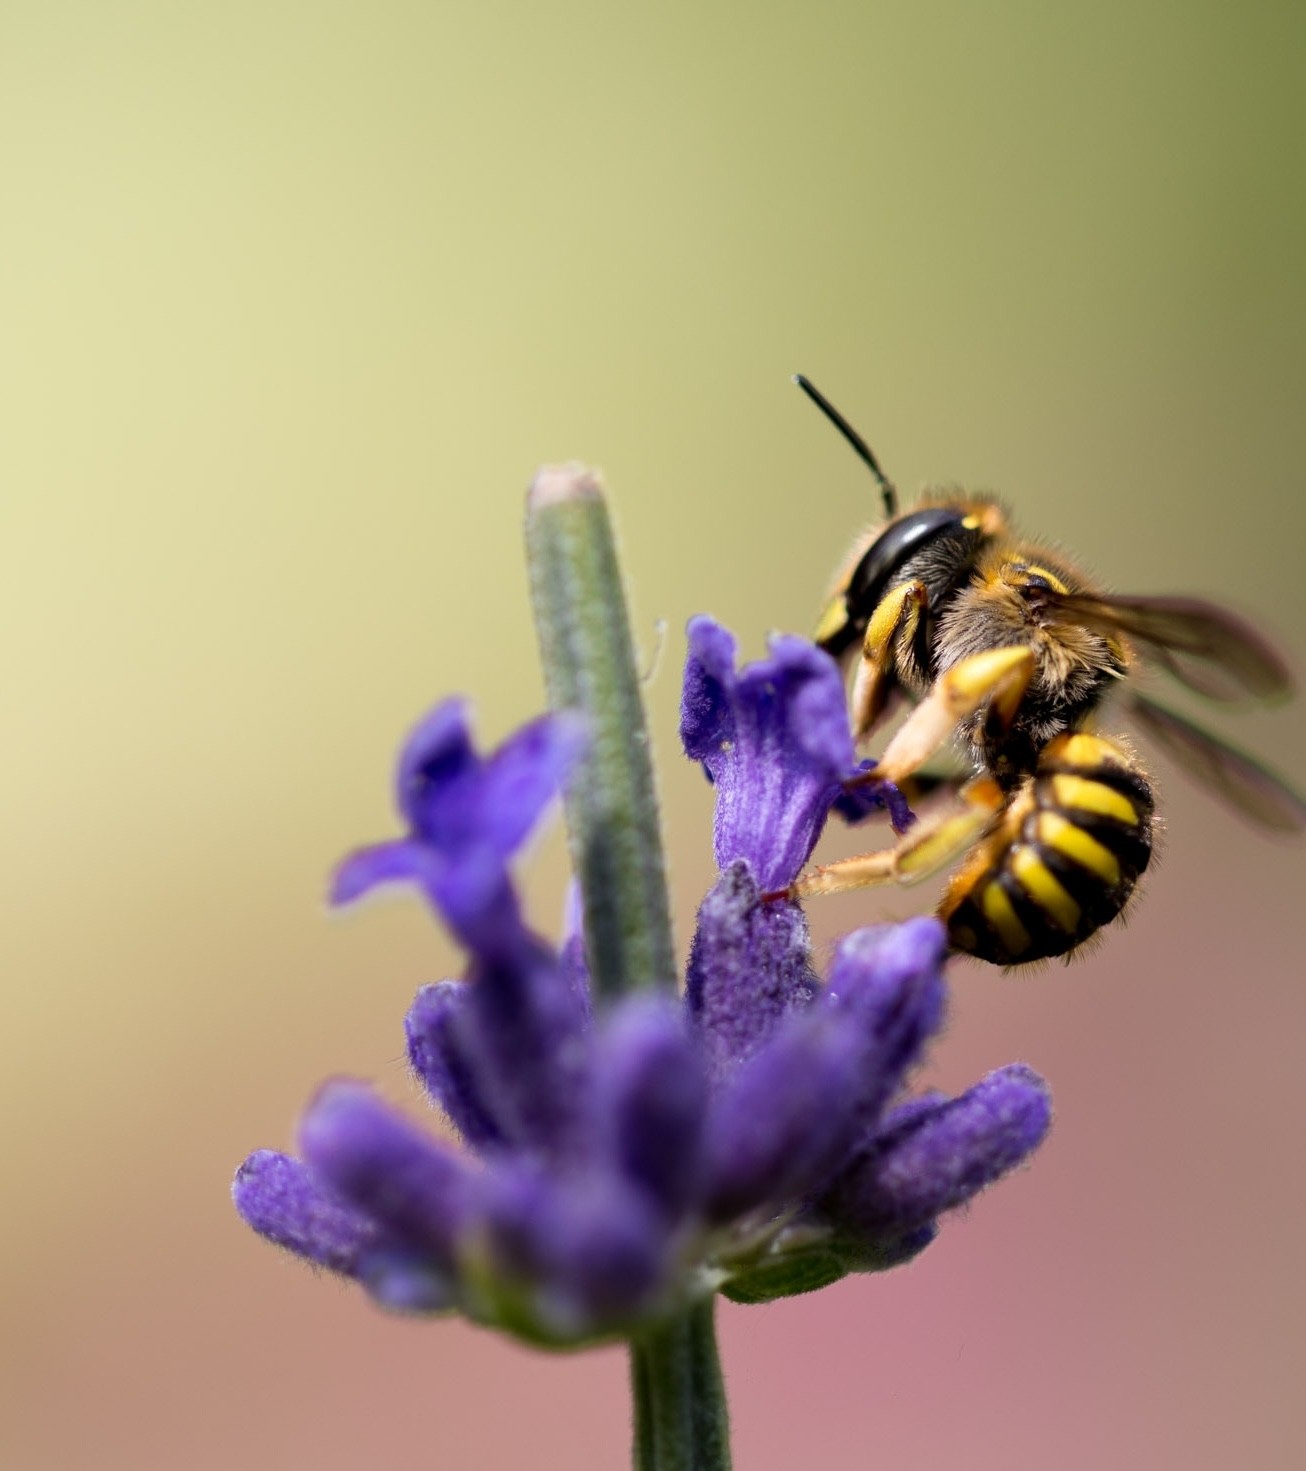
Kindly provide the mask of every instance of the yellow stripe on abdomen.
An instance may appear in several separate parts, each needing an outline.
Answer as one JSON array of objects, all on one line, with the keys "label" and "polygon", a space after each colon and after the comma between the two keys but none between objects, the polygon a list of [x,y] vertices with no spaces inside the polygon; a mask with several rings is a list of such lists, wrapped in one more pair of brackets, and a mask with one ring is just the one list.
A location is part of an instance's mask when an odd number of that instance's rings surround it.
[{"label": "yellow stripe on abdomen", "polygon": [[1009,897],[995,878],[987,883],[980,898],[980,906],[985,918],[1000,938],[1008,954],[1014,958],[1028,950],[1032,942],[1029,934],[1016,912]]},{"label": "yellow stripe on abdomen", "polygon": [[[1053,796],[1059,806],[1110,818],[1132,826],[1138,825],[1138,813],[1136,807],[1128,798],[1111,786],[1085,777],[1067,774],[1059,774],[1052,777]],[[1093,739],[1078,736],[1074,739]]]},{"label": "yellow stripe on abdomen", "polygon": [[1033,847],[1023,844],[1013,849],[1010,860],[1010,871],[1035,904],[1066,934],[1073,934],[1079,925],[1082,913],[1080,906],[1062,886],[1040,858]]},{"label": "yellow stripe on abdomen", "polygon": [[1045,768],[1045,763],[1057,763],[1080,770],[1090,770],[1106,766],[1119,766],[1123,759],[1120,749],[1108,740],[1082,731],[1073,731],[1057,737],[1047,745],[1040,758],[1040,766]]},{"label": "yellow stripe on abdomen", "polygon": [[1121,874],[1118,858],[1108,848],[1084,830],[1056,812],[1044,811],[1037,818],[1036,834],[1041,843],[1096,875],[1109,887],[1113,888],[1120,882]]}]

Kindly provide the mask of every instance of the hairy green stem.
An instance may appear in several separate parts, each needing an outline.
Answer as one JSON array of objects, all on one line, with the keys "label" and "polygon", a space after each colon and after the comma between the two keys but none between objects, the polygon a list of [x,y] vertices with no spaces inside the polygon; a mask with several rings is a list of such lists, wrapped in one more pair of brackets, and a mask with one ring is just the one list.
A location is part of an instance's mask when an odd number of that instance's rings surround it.
[{"label": "hairy green stem", "polygon": [[[574,867],[582,890],[587,957],[595,991],[607,1000],[642,987],[675,987],[675,963],[649,744],[612,531],[598,477],[577,464],[541,469],[531,486],[527,500],[526,537],[533,603],[551,707],[581,713],[590,734],[586,755],[565,796]],[[728,1471],[730,1463],[727,1411],[715,1337],[713,1302],[710,1298],[646,1330],[631,1343],[631,1380],[634,1399],[636,1471]]]},{"label": "hairy green stem", "polygon": [[634,1471],[729,1471],[731,1464],[727,1407],[715,1336],[713,1298],[696,1304],[677,1317],[652,1328],[631,1345],[631,1379],[635,1410]]},{"label": "hairy green stem", "polygon": [[594,473],[575,464],[541,469],[532,484],[527,499],[526,540],[533,603],[551,707],[581,712],[590,731],[588,751],[565,796],[572,856],[583,899],[587,954],[595,991],[608,997],[647,986],[675,986],[675,967],[663,859],[647,732],[611,527],[600,483]]}]

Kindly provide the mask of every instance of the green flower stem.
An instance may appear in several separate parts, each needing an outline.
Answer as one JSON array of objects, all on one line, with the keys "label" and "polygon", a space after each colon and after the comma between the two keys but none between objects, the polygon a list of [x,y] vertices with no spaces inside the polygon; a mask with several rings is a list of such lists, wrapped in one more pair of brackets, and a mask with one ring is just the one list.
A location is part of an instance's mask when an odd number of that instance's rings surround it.
[{"label": "green flower stem", "polygon": [[[575,464],[541,469],[527,494],[526,540],[533,601],[551,707],[581,712],[591,736],[587,753],[565,796],[573,863],[582,890],[587,953],[595,990],[607,999],[642,987],[675,987],[676,970],[649,744],[612,531],[601,485],[593,473]],[[631,1345],[631,1376],[635,1407],[635,1471],[728,1471],[730,1463],[727,1411],[714,1331],[713,1302],[711,1298],[642,1333]]]},{"label": "green flower stem", "polygon": [[551,707],[582,712],[589,729],[590,747],[565,796],[573,863],[582,892],[587,953],[595,990],[606,997],[649,986],[674,987],[676,973],[658,816],[645,720],[612,533],[601,484],[593,472],[575,464],[540,469],[527,495],[526,540],[533,603]]},{"label": "green flower stem", "polygon": [[727,1407],[715,1336],[714,1299],[708,1298],[677,1317],[652,1328],[631,1345],[631,1376],[635,1410],[634,1471],[729,1471],[731,1464]]}]

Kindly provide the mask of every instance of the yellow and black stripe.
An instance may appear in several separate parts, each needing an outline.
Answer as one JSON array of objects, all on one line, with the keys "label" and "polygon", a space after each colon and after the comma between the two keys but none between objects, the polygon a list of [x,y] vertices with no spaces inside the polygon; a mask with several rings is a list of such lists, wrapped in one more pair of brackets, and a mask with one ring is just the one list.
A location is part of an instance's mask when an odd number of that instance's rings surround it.
[{"label": "yellow and black stripe", "polygon": [[1022,964],[1066,954],[1121,914],[1151,856],[1153,799],[1146,776],[1120,747],[1101,737],[1073,731],[1054,740],[1041,752],[1036,771],[1010,799],[997,829],[983,849],[984,857],[958,873],[941,908],[953,948],[1000,965]]}]

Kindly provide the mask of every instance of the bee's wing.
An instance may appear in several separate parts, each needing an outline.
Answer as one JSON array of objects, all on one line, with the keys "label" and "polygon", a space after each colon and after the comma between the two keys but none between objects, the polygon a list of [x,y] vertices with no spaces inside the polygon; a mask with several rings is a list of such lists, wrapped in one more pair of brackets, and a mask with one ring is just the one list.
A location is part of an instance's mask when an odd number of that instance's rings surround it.
[{"label": "bee's wing", "polygon": [[1306,832],[1306,800],[1247,754],[1232,747],[1214,735],[1144,695],[1135,693],[1129,697],[1130,712],[1145,733],[1207,791],[1250,819],[1277,832]]},{"label": "bee's wing", "polygon": [[1199,599],[1160,597],[1122,597],[1075,593],[1050,595],[1049,602],[1076,622],[1108,635],[1116,632],[1142,645],[1144,654],[1194,691],[1217,701],[1276,700],[1291,693],[1291,676],[1281,657],[1251,626],[1227,610]]}]

